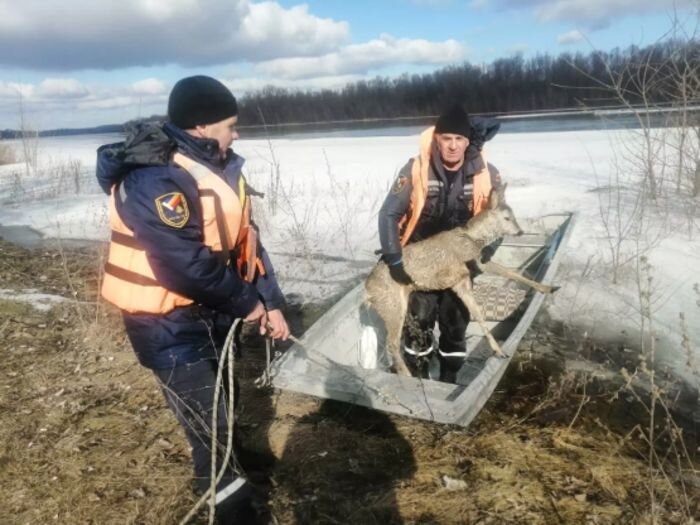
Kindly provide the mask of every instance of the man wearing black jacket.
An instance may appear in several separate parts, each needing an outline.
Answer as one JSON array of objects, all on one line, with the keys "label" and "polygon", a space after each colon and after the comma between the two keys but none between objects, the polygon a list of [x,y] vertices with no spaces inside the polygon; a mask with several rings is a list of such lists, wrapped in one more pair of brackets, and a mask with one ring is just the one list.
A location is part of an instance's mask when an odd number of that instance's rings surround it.
[{"label": "man wearing black jacket", "polygon": [[[426,130],[421,136],[420,154],[410,160],[400,171],[379,212],[379,232],[382,256],[395,280],[402,283],[410,283],[410,278],[403,268],[401,251],[403,245],[421,240],[463,224],[482,210],[487,201],[490,189],[500,182],[497,170],[485,160],[482,150],[484,143],[496,134],[500,125],[492,121],[470,118],[461,106],[457,105],[441,114],[434,127]],[[441,381],[453,381],[466,356],[466,327],[469,321],[469,312],[451,290],[431,292],[415,292],[411,295],[404,333],[404,352],[409,364],[425,363],[437,346]],[[437,320],[440,331],[439,345],[434,341],[433,330]]]}]

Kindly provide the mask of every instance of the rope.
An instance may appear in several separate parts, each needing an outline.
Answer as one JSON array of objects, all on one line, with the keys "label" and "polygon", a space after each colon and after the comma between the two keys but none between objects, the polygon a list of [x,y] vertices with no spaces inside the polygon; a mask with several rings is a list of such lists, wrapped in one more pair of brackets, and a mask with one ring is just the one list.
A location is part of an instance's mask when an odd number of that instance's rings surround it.
[{"label": "rope", "polygon": [[[265,370],[261,376],[254,381],[257,388],[262,388],[271,386],[272,382],[271,373],[271,347],[274,343],[271,337],[265,337],[266,343],[266,366]],[[293,336],[289,335],[291,339],[294,339]],[[268,325],[268,334],[270,329]]]},{"label": "rope", "polygon": [[223,380],[223,372],[225,365],[228,372],[229,396],[227,411],[227,443],[224,457],[229,459],[233,445],[234,415],[234,387],[233,383],[234,361],[234,334],[241,320],[237,318],[232,325],[226,337],[217,372],[212,413],[211,482],[209,489],[202,495],[185,517],[181,520],[179,525],[186,525],[208,499],[209,506],[209,525],[214,524],[216,496],[216,487],[225,473],[227,461],[223,462],[221,468],[217,473],[216,465],[217,441],[218,403]]}]

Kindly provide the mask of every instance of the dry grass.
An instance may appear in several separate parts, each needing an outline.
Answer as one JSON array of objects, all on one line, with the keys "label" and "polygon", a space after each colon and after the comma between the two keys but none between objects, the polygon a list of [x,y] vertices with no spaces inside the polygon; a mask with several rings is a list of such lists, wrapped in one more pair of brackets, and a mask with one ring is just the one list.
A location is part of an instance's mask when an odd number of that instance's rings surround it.
[{"label": "dry grass", "polygon": [[11,145],[5,144],[0,143],[0,165],[13,164],[17,162],[15,150]]},{"label": "dry grass", "polygon": [[[606,418],[621,413],[610,409],[609,397],[588,385],[591,402],[582,404],[582,383],[566,375],[556,382],[538,361],[522,361],[512,368],[497,394],[469,430],[396,417],[345,404],[255,388],[252,381],[262,372],[264,351],[252,347],[236,365],[243,383],[238,427],[246,446],[277,457],[277,464],[266,472],[272,479],[271,507],[281,524],[463,524],[650,523],[646,465],[637,436],[611,431]],[[137,365],[116,312],[110,308],[95,310],[98,250],[29,253],[0,242],[0,287],[33,287],[85,301],[81,304],[67,304],[44,313],[13,302],[0,301],[0,330],[5,343],[0,364],[0,465],[4,497],[2,523],[172,524],[182,518],[195,502],[189,486],[191,471],[187,444],[149,372]],[[681,486],[659,480],[655,523],[681,523]],[[697,517],[698,490],[689,485],[687,497]]]}]

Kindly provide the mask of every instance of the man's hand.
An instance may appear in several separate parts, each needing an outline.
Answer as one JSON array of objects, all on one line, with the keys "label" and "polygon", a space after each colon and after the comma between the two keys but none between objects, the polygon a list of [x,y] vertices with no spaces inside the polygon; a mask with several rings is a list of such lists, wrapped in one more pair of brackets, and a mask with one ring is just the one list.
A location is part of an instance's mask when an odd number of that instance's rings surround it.
[{"label": "man's hand", "polygon": [[401,260],[397,261],[399,262],[389,265],[388,266],[390,275],[394,280],[400,284],[405,285],[409,285],[413,283],[412,278],[406,273],[405,269]]},{"label": "man's hand", "polygon": [[491,245],[487,245],[481,250],[480,255],[480,262],[483,264],[489,262],[495,253],[496,252],[496,248]]},{"label": "man's hand", "polygon": [[267,326],[269,329],[268,335],[274,339],[287,340],[290,334],[289,328],[282,312],[278,309],[267,311]]},{"label": "man's hand", "polygon": [[382,260],[387,264],[391,277],[397,282],[404,285],[412,284],[414,282],[406,272],[402,262],[402,254],[400,253],[386,253],[382,255]]},{"label": "man's hand", "polygon": [[267,328],[268,318],[267,313],[262,303],[259,300],[252,312],[249,313],[244,319],[244,323],[254,324],[258,324],[260,333],[262,335],[266,334]]}]

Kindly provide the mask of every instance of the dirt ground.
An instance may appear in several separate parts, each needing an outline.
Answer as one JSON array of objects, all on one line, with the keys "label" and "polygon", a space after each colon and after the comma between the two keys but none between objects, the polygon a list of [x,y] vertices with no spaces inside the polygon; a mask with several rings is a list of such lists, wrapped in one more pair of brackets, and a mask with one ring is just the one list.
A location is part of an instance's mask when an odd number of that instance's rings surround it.
[{"label": "dirt ground", "polygon": [[[542,320],[527,336],[498,391],[469,429],[428,423],[389,415],[346,404],[254,387],[253,381],[263,372],[264,362],[260,341],[250,340],[236,366],[242,385],[237,427],[244,444],[275,463],[256,470],[254,478],[270,490],[269,504],[279,524],[550,524],[691,523],[700,518],[700,479],[697,468],[698,440],[689,407],[697,407],[697,398],[669,383],[663,394],[669,401],[656,412],[653,426],[643,403],[649,398],[624,388],[624,381],[590,370],[634,369],[634,359],[589,342],[584,343]],[[12,299],[0,299],[0,491],[0,522],[10,524],[177,524],[194,504],[188,446],[150,373],[139,366],[126,339],[118,313],[97,300],[101,248],[25,250],[0,241],[0,289],[35,289],[72,299],[44,312]],[[296,335],[323,311],[323,305],[308,305],[289,311]],[[565,370],[562,363],[579,354],[578,373]],[[663,415],[667,405],[683,432]],[[652,427],[655,433],[653,456],[646,440]],[[193,522],[207,523],[204,511]]]}]

